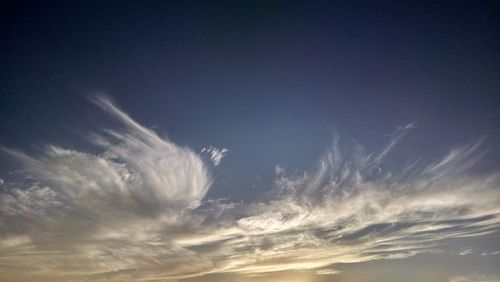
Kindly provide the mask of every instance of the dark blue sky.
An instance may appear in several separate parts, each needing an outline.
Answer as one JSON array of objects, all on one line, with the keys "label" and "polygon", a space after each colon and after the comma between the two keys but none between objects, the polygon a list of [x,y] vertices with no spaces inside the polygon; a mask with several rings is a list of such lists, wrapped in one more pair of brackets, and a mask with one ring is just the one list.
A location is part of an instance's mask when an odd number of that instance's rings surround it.
[{"label": "dark blue sky", "polygon": [[144,124],[156,127],[176,142],[198,148],[211,144],[229,148],[231,152],[225,163],[239,180],[230,184],[254,182],[256,174],[264,174],[277,163],[299,168],[306,167],[325,150],[334,131],[348,140],[356,140],[372,149],[380,148],[386,141],[383,136],[398,126],[417,119],[418,130],[403,143],[411,159],[424,153],[434,156],[453,146],[471,142],[486,135],[488,147],[493,147],[491,160],[484,165],[498,167],[494,160],[499,159],[500,121],[498,117],[500,85],[500,42],[499,5],[493,1],[435,1],[416,3],[397,1],[316,1],[312,3],[289,1],[151,1],[144,3],[125,1],[107,1],[103,3],[87,1],[80,3],[2,3],[1,29],[2,38],[1,57],[0,144],[24,149],[34,144],[61,141],[72,145],[66,130],[84,131],[95,127],[95,110],[83,98],[96,92],[108,93],[126,110]]},{"label": "dark blue sky", "polygon": [[[331,135],[335,130],[348,140],[355,139],[375,150],[387,141],[382,137],[395,127],[414,120],[418,120],[418,131],[406,140],[417,157],[425,153],[440,154],[451,145],[461,145],[486,135],[488,145],[495,147],[500,143],[500,121],[498,117],[500,85],[500,41],[499,6],[493,1],[430,2],[409,4],[398,1],[363,1],[355,3],[328,1],[310,3],[282,1],[244,2],[240,1],[212,2],[153,1],[146,3],[115,1],[100,3],[90,1],[82,3],[3,3],[1,19],[2,45],[0,119],[0,144],[20,148],[43,142],[54,142],[71,137],[60,130],[93,128],[94,109],[82,98],[97,91],[108,93],[125,109],[144,124],[154,126],[178,143],[200,148],[207,144],[228,147],[231,151],[225,165],[238,167],[238,179],[252,182],[256,174],[262,174],[277,163],[301,168],[317,158],[329,144]],[[496,159],[500,158],[499,149],[493,148]]]},{"label": "dark blue sky", "polygon": [[[406,140],[415,156],[441,154],[443,150],[487,136],[487,143],[496,148],[500,142],[500,121],[498,117],[500,85],[500,41],[499,6],[493,1],[428,2],[410,4],[399,1],[355,2],[318,1],[313,3],[281,1],[245,2],[241,1],[213,2],[153,1],[146,3],[120,1],[88,2],[81,3],[3,3],[1,19],[2,45],[0,119],[0,144],[20,148],[43,142],[59,142],[61,137],[70,138],[64,130],[93,128],[94,109],[82,98],[97,91],[108,93],[126,110],[144,124],[156,127],[176,142],[198,148],[211,144],[229,148],[231,152],[225,163],[238,180],[226,179],[232,185],[251,185],[256,175],[271,171],[276,162],[301,169],[315,160],[327,148],[333,131],[376,150],[386,142],[383,136],[399,125],[418,120],[418,131]],[[500,159],[499,150],[495,148],[492,159]]]}]

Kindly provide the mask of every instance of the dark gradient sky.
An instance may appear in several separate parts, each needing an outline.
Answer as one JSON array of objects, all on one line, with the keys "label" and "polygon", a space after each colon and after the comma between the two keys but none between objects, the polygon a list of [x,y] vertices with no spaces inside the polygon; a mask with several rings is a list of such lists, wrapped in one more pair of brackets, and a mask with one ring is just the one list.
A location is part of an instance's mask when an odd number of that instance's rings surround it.
[{"label": "dark gradient sky", "polygon": [[[388,171],[408,165],[415,159],[432,161],[445,155],[451,149],[484,139],[481,149],[488,153],[468,172],[480,175],[496,173],[500,170],[500,7],[497,1],[395,1],[51,1],[33,2],[3,1],[0,9],[0,145],[32,154],[48,143],[71,149],[96,152],[81,136],[93,130],[114,125],[113,121],[88,101],[88,97],[104,92],[124,111],[141,124],[196,152],[209,145],[230,150],[220,165],[211,169],[214,180],[207,197],[249,202],[260,199],[274,186],[276,164],[293,171],[310,171],[332,143],[332,136],[339,135],[346,145],[362,144],[368,152],[381,152],[391,139],[395,128],[414,122],[416,126],[387,156],[385,167]],[[15,181],[15,165],[2,159],[0,163],[0,179],[6,182]],[[336,276],[352,281],[350,269]],[[492,237],[486,245],[498,244],[498,237]],[[498,255],[492,259],[498,267]]]},{"label": "dark gradient sky", "polygon": [[[210,143],[233,149],[232,157],[227,159],[227,167],[238,166],[242,175],[249,169],[267,171],[277,162],[298,166],[313,160],[326,148],[333,130],[364,145],[376,147],[384,143],[382,136],[397,126],[417,119],[419,130],[406,142],[418,157],[422,151],[437,153],[453,145],[469,142],[484,135],[495,149],[495,160],[499,159],[500,120],[498,116],[500,85],[500,45],[498,7],[494,1],[403,3],[399,1],[364,1],[351,3],[330,1],[308,3],[289,1],[226,2],[152,1],[148,3],[120,1],[92,2],[79,3],[2,3],[1,123],[0,144],[24,148],[34,143],[57,140],[61,129],[86,127],[93,114],[81,97],[96,90],[108,93],[133,116],[148,126],[156,126],[177,142],[198,148]],[[247,162],[248,167],[239,166],[240,162]]]}]

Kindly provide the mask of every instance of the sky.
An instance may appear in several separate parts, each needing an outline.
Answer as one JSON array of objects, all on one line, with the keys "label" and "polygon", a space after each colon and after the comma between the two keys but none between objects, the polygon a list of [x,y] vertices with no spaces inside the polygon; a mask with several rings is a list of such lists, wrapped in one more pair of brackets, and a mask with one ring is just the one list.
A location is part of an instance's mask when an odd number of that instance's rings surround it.
[{"label": "sky", "polygon": [[69,1],[29,2],[5,1],[0,4],[0,262],[0,281],[282,281],[297,282],[338,281],[500,281],[500,6],[497,1],[267,1]]}]

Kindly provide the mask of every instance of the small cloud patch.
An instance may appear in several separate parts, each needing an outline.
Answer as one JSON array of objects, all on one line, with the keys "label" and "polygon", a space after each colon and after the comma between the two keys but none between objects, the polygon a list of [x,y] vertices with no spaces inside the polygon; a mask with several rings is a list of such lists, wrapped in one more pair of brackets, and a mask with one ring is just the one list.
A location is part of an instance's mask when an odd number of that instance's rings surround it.
[{"label": "small cloud patch", "polygon": [[213,166],[218,166],[229,150],[226,148],[219,149],[213,146],[210,146],[202,148],[201,153],[205,153],[209,155],[211,162],[215,165]]}]

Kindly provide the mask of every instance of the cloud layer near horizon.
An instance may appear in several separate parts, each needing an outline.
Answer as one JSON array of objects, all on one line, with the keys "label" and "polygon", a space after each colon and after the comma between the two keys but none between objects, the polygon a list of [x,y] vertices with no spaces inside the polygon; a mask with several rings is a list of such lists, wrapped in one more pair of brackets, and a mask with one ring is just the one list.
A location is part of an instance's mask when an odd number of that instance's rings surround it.
[{"label": "cloud layer near horizon", "polygon": [[[385,171],[383,167],[384,158],[404,135],[413,128],[413,123],[397,129],[386,147],[379,153],[368,153],[358,144],[352,149],[342,149],[338,137],[313,171],[289,174],[284,168],[277,169],[272,191],[262,201],[245,204],[205,198],[212,180],[207,166],[199,155],[189,148],[180,147],[139,124],[105,98],[99,97],[94,102],[122,122],[122,127],[91,135],[90,141],[99,149],[97,153],[84,152],[49,146],[35,156],[7,148],[0,149],[19,162],[23,178],[3,183],[0,190],[0,278],[33,276],[64,280],[106,280],[179,279],[207,274],[228,272],[249,275],[294,269],[318,269],[318,274],[335,274],[335,270],[328,267],[335,264],[408,257],[419,253],[440,251],[440,243],[447,239],[479,236],[499,231],[500,195],[498,174],[474,175],[468,171],[479,159],[478,143],[453,150],[442,159],[426,163],[414,163],[395,171]],[[214,164],[218,165],[225,151],[214,154],[215,149],[210,151]]]}]

